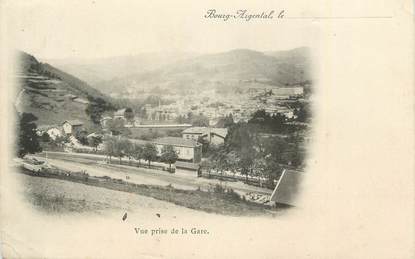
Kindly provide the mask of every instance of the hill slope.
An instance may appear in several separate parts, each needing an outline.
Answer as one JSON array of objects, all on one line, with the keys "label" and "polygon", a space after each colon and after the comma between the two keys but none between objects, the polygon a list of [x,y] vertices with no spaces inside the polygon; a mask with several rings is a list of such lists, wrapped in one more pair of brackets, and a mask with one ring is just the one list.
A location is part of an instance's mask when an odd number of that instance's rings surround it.
[{"label": "hill slope", "polygon": [[45,60],[55,67],[67,72],[77,77],[91,85],[97,84],[103,81],[107,81],[116,78],[121,78],[138,72],[151,71],[159,68],[168,64],[174,63],[178,61],[192,57],[195,54],[187,53],[182,53],[171,52],[167,53],[145,53],[137,55],[92,59],[57,59]]},{"label": "hill slope", "polygon": [[28,112],[33,114],[38,118],[37,125],[61,124],[65,120],[72,120],[77,119],[83,121],[87,127],[92,125],[89,117],[85,111],[88,104],[98,98],[105,100],[110,105],[112,105],[110,99],[97,90],[91,87],[84,82],[73,76],[53,67],[48,64],[40,63],[35,57],[23,52],[18,53],[20,68],[17,77],[20,82],[21,89],[17,97],[16,105],[19,112]]},{"label": "hill slope", "polygon": [[122,92],[127,93],[156,87],[164,89],[196,89],[218,87],[231,87],[235,86],[250,87],[258,83],[272,86],[287,87],[305,82],[311,80],[309,51],[306,47],[289,51],[264,53],[256,51],[244,49],[239,49],[221,53],[197,56],[178,61],[151,71],[138,72],[128,76],[118,78],[95,85],[95,87],[107,93]]}]

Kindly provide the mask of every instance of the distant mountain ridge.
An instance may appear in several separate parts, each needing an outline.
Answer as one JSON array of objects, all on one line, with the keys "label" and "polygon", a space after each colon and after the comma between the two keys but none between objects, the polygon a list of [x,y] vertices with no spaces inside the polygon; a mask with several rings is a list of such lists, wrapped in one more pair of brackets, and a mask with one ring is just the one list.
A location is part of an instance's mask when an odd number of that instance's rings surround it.
[{"label": "distant mountain ridge", "polygon": [[196,54],[191,53],[170,52],[166,53],[146,53],[137,55],[121,56],[93,59],[50,59],[45,61],[54,66],[79,78],[91,85],[97,84],[101,82],[123,77],[139,72],[150,71],[156,69],[165,65],[173,63],[183,59],[190,58]]},{"label": "distant mountain ridge", "polygon": [[[250,88],[249,82],[260,82],[271,86],[288,87],[312,80],[310,69],[311,65],[310,54],[310,49],[305,47],[284,51],[263,52],[246,49],[237,49],[220,53],[199,55],[195,54],[176,54],[174,58],[168,57],[162,58],[162,54],[156,55],[153,61],[150,54],[133,57],[116,62],[110,62],[112,70],[119,71],[126,67],[125,71],[120,73],[110,80],[96,81],[92,86],[108,94],[117,93],[122,93],[126,94],[144,89],[158,88],[165,89],[180,89],[205,88],[229,86],[241,86],[241,82]],[[87,68],[82,72],[95,70],[92,65],[80,64],[79,68]],[[82,74],[73,72],[82,78]],[[100,76],[95,73],[95,77]]]}]

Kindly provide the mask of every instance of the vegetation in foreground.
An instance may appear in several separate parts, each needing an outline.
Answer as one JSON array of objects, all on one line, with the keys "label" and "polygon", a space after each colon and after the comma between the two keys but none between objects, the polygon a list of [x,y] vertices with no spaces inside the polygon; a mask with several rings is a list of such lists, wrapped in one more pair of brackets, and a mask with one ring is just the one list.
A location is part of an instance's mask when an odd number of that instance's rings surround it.
[{"label": "vegetation in foreground", "polygon": [[[118,179],[114,179],[106,176],[102,177],[94,177],[82,172],[71,172],[55,169],[46,169],[33,176],[60,179],[113,190],[131,193],[154,198],[160,200],[170,202],[188,208],[213,213],[236,216],[259,215],[273,215],[272,211],[280,210],[280,207],[275,208],[247,201],[242,197],[230,188],[225,188],[220,185],[213,186],[209,191],[195,190],[186,190],[176,189],[169,185],[165,187],[131,183]],[[31,200],[35,205],[49,212],[81,211],[83,209],[88,210],[88,201],[75,201],[63,196],[49,197],[42,195],[38,195]],[[21,172],[32,176],[34,174],[22,168]]]}]

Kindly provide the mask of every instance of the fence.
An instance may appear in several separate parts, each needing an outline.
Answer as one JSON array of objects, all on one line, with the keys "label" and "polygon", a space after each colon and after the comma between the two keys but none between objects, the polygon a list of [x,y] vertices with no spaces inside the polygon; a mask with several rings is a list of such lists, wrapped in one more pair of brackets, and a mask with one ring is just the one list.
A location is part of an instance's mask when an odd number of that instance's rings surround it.
[{"label": "fence", "polygon": [[275,183],[271,182],[267,179],[262,179],[248,176],[248,177],[242,175],[234,174],[236,175],[223,174],[215,172],[208,172],[203,170],[198,176],[203,177],[211,179],[217,179],[223,181],[242,181],[247,184],[250,185],[267,188],[273,190],[275,186]]},{"label": "fence", "polygon": [[139,161],[131,159],[132,160],[121,159],[113,157],[111,160],[107,159],[104,159],[105,163],[117,165],[131,166],[138,167],[153,169],[166,171],[171,173],[175,173],[175,166],[173,163],[171,166],[167,164],[155,162],[150,163],[150,167],[147,162]]}]

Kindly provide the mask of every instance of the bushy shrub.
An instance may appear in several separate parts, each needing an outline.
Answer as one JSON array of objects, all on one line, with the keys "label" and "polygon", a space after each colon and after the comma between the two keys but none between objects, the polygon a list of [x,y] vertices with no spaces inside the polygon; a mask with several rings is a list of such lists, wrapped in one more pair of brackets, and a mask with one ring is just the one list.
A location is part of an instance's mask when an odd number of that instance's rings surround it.
[{"label": "bushy shrub", "polygon": [[223,185],[217,184],[216,184],[213,189],[214,194],[215,193],[219,193],[221,194],[225,193],[225,188],[221,186]]}]

